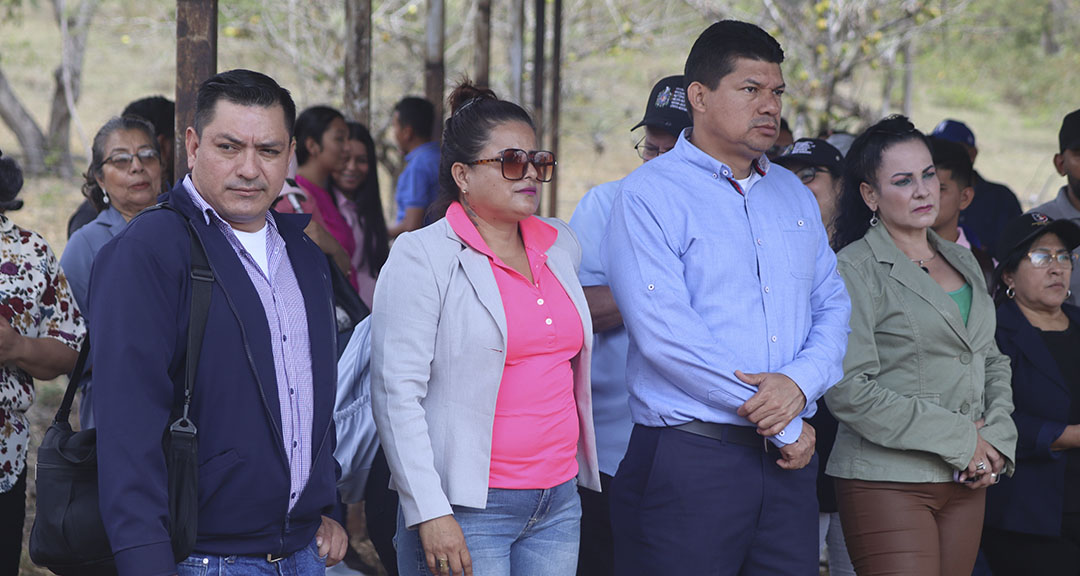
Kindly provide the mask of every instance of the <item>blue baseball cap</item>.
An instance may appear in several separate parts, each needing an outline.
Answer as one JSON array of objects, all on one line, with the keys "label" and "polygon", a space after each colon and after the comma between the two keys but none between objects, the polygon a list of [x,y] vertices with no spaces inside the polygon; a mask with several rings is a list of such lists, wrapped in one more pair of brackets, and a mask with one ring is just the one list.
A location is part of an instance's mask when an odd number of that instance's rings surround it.
[{"label": "blue baseball cap", "polygon": [[930,136],[966,145],[971,147],[975,147],[975,136],[968,126],[962,122],[950,119],[946,119],[941,122],[935,127]]}]

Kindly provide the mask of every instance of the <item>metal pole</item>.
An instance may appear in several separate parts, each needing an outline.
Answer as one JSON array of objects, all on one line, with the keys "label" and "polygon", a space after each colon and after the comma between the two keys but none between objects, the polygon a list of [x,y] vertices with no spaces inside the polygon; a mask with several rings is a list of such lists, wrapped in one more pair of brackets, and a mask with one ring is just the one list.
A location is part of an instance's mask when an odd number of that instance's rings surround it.
[{"label": "metal pole", "polygon": [[475,59],[475,84],[483,87],[489,87],[491,30],[491,0],[478,0],[478,15],[476,27]]},{"label": "metal pole", "polygon": [[523,73],[524,65],[524,52],[525,0],[512,0],[511,15],[511,28],[510,71],[510,89],[511,99],[520,104],[524,103]]},{"label": "metal pole", "polygon": [[544,90],[545,84],[544,67],[545,47],[544,49],[546,30],[545,18],[546,0],[534,0],[535,12],[535,22],[533,70],[533,117],[537,130],[537,145],[542,147],[545,126],[544,121]]},{"label": "metal pole", "polygon": [[176,59],[176,110],[175,129],[176,137],[174,177],[178,180],[184,177],[189,171],[184,135],[188,126],[193,126],[197,91],[202,82],[216,73],[218,0],[177,0],[176,34],[177,38]]}]

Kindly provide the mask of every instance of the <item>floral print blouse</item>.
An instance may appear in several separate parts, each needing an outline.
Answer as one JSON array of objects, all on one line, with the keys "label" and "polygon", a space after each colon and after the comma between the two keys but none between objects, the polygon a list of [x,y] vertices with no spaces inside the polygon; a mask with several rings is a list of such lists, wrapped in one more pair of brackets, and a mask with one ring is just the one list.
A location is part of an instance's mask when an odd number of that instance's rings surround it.
[{"label": "floral print blouse", "polygon": [[[37,233],[19,228],[6,217],[0,214],[0,315],[22,336],[54,338],[77,350],[85,336],[85,324],[54,254],[44,239]],[[0,368],[0,493],[10,491],[25,467],[29,436],[29,424],[26,414],[35,398],[34,380],[30,375],[13,364],[2,364]]]}]

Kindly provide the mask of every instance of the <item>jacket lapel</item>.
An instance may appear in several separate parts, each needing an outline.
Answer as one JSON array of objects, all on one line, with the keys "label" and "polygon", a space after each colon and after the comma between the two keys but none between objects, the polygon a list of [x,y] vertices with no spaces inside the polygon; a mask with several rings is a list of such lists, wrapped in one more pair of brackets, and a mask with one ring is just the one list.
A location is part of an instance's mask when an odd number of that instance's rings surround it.
[{"label": "jacket lapel", "polygon": [[[548,258],[547,265],[554,275],[559,281],[565,291],[569,295],[579,314],[584,332],[586,344],[591,346],[592,325],[588,306],[581,286],[577,279],[577,274],[574,269],[573,263],[570,255],[556,244],[547,251]],[[573,278],[573,282],[568,280]]]},{"label": "jacket lapel", "polygon": [[[997,313],[998,328],[1006,333],[1008,339],[1028,361],[1032,366],[1062,390],[1071,395],[1071,391],[1063,379],[1059,366],[1046,347],[1039,331],[1024,316],[1014,301],[1010,300],[1002,304]],[[1080,329],[1078,314],[1076,308],[1067,308],[1071,322],[1075,324],[1074,329]]]},{"label": "jacket lapel", "polygon": [[225,294],[228,305],[233,311],[240,326],[250,353],[249,364],[259,383],[265,409],[274,426],[274,431],[279,440],[278,445],[283,443],[282,428],[273,353],[271,347],[269,326],[258,294],[237,254],[214,222],[207,223],[204,216],[190,199],[181,181],[171,195],[170,202],[189,217],[203,244],[216,280],[215,284]]},{"label": "jacket lapel", "polygon": [[444,218],[440,225],[444,226],[448,237],[462,244],[462,249],[458,254],[458,259],[465,274],[476,293],[479,300],[496,322],[504,343],[507,339],[507,330],[505,312],[499,290],[487,256],[467,246],[463,240],[455,233],[448,222]]},{"label": "jacket lapel", "polygon": [[[915,263],[911,260],[894,244],[883,224],[869,229],[865,237],[879,262],[892,263],[890,276],[930,304],[969,348],[971,348],[968,329],[964,324],[956,304],[932,278]],[[940,238],[929,230],[931,244],[940,250]],[[946,257],[959,271],[962,267],[956,266],[956,254],[951,258]]]}]

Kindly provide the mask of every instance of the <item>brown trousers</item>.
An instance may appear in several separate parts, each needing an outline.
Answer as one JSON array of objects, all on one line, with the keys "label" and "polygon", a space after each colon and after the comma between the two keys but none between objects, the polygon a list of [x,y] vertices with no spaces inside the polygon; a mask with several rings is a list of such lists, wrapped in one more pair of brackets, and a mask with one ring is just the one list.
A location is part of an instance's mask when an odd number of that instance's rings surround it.
[{"label": "brown trousers", "polygon": [[971,574],[976,558],[981,536],[985,504],[985,489],[972,490],[958,483],[901,483],[835,479],[839,511],[849,555],[859,576],[965,576]]}]

